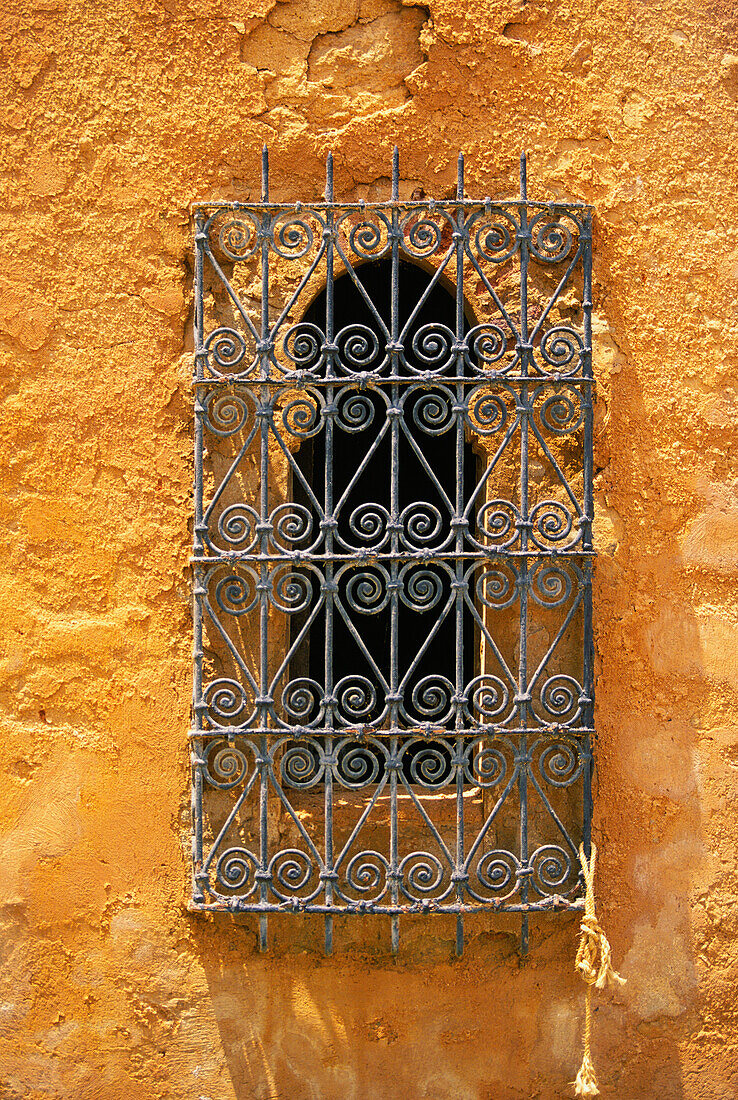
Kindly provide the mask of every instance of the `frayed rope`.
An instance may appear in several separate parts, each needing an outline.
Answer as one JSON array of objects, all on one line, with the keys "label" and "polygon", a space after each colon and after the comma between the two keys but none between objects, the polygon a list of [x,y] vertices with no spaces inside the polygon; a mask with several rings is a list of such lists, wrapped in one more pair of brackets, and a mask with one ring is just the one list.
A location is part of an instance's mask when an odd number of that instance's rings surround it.
[{"label": "frayed rope", "polygon": [[585,914],[580,925],[581,933],[575,966],[586,984],[584,1047],[583,1060],[575,1081],[575,1096],[581,1098],[597,1097],[599,1090],[590,1051],[592,1012],[591,1003],[592,987],[602,990],[607,984],[620,985],[625,984],[625,980],[613,970],[611,960],[612,956],[610,944],[596,917],[595,910],[594,878],[597,847],[592,843],[589,863],[586,858],[583,845],[578,851],[586,888],[585,901]]}]

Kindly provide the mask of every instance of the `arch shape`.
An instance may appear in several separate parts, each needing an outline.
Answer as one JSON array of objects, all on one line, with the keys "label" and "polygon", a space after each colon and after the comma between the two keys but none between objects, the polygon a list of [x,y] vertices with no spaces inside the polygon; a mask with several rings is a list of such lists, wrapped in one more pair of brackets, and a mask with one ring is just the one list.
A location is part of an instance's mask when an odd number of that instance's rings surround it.
[{"label": "arch shape", "polygon": [[[478,474],[473,444],[454,414],[454,385],[428,379],[428,361],[436,346],[427,344],[446,330],[451,344],[457,328],[457,299],[431,269],[400,260],[397,286],[393,291],[390,259],[380,259],[356,269],[364,294],[348,272],[340,275],[312,301],[301,322],[330,334],[343,355],[342,334],[367,332],[364,346],[376,346],[367,368],[382,371],[366,378],[366,388],[341,383],[340,364],[327,401],[329,410],[324,429],[302,443],[296,465],[333,524],[332,540],[342,554],[354,552],[360,565],[339,568],[329,582],[337,585],[333,602],[317,612],[291,664],[290,679],[306,679],[321,686],[329,700],[343,687],[355,700],[337,698],[338,721],[381,725],[390,717],[386,698],[395,695],[402,726],[434,725],[444,729],[452,709],[452,699],[479,673],[472,614],[459,615],[454,597],[455,571],[443,557],[453,537],[453,517],[474,492]],[[396,328],[402,335],[403,374],[418,372],[418,384],[394,385],[383,377],[395,294]],[[293,501],[311,513],[316,526],[321,519],[297,476],[293,480]],[[292,620],[291,639],[294,645],[314,609],[310,607]],[[462,335],[475,325],[465,310]]]}]

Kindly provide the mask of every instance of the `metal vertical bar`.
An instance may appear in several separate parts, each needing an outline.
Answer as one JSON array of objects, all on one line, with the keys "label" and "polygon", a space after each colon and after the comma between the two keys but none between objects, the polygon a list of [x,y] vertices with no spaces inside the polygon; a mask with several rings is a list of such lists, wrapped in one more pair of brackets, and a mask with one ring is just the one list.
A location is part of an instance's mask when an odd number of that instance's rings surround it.
[{"label": "metal vertical bar", "polygon": [[[192,854],[193,862],[193,899],[196,903],[205,901],[203,890],[198,877],[201,873],[203,864],[203,771],[204,767],[203,738],[197,735],[192,738],[191,748],[192,782],[191,806],[193,825]],[[203,591],[202,566],[196,563],[194,571],[193,612],[193,705],[192,711],[194,734],[200,733],[202,727],[201,701],[202,697],[202,665],[203,653],[201,600]]]},{"label": "metal vertical bar", "polygon": [[[583,258],[583,293],[582,297],[584,344],[582,375],[589,380],[582,383],[581,399],[584,404],[583,461],[583,508],[582,549],[590,552],[592,548],[593,496],[593,417],[592,394],[592,333],[591,322],[592,300],[592,227],[590,214],[586,213],[582,216]],[[594,726],[594,652],[592,610],[592,577],[590,559],[583,559],[584,584],[583,599],[583,692],[587,700],[583,706],[582,721],[588,729]],[[582,752],[584,756],[583,785],[583,842],[587,859],[591,854],[592,784],[592,750],[590,733],[585,733]]]},{"label": "metal vertical bar", "polygon": [[[194,341],[195,345],[194,358],[194,377],[196,383],[202,382],[205,376],[205,363],[208,355],[204,348],[204,320],[203,316],[204,272],[205,217],[199,212],[196,216],[195,253],[195,288]],[[201,398],[201,387],[195,386],[194,456],[194,515],[193,556],[197,557],[203,555],[203,426],[204,408]]]},{"label": "metal vertical bar", "polygon": [[[199,903],[205,901],[201,883],[197,877],[201,873],[203,858],[203,738],[195,736],[190,747],[193,772],[191,800],[193,824],[192,852],[193,864],[193,900]],[[193,570],[194,577],[193,600],[193,695],[192,710],[193,732],[199,733],[202,729],[203,633],[202,613],[203,573],[201,564],[195,564]],[[201,388],[196,385],[194,407],[194,505],[193,558],[203,553],[202,531],[203,513],[203,428],[204,407],[201,397]],[[199,212],[196,216],[194,293],[195,299],[194,326],[194,343],[195,347],[194,366],[195,380],[199,382],[204,379],[203,348],[203,296],[205,217]]]},{"label": "metal vertical bar", "polygon": [[[324,509],[326,521],[325,536],[325,638],[324,661],[325,676],[324,691],[327,698],[332,699],[334,687],[333,659],[334,569],[332,558],[334,551],[333,516],[334,508],[333,475],[334,471],[334,420],[333,409],[335,389],[331,383],[326,388],[326,409],[332,412],[325,414],[325,450]],[[325,819],[324,829],[326,881],[325,886],[325,903],[329,908],[333,903],[334,854],[333,849],[333,765],[325,767],[324,792]],[[326,213],[326,306],[325,337],[328,348],[332,348],[334,335],[334,247],[333,238],[334,212],[332,208]],[[325,202],[331,205],[334,201],[333,156],[329,152],[326,164]],[[333,954],[333,917],[331,913],[325,913],[325,954]],[[335,714],[334,704],[330,701],[326,705],[324,721],[327,728],[333,729]],[[332,378],[335,372],[332,350],[326,350],[326,378]],[[334,736],[330,732],[325,738],[325,751],[328,758],[333,759]]]},{"label": "metal vertical bar", "polygon": [[[461,701],[465,691],[464,616],[464,576],[466,562],[463,557],[465,533],[460,524],[465,508],[464,490],[465,486],[465,449],[463,408],[464,404],[464,383],[459,380],[456,384],[456,478],[455,517],[457,522],[455,540],[456,559],[455,568],[456,600],[456,620],[455,624],[456,644],[455,693],[457,697],[455,719],[456,730],[462,729],[464,714]],[[455,318],[456,374],[460,380],[464,373],[464,359],[462,347],[464,336],[464,238],[465,218],[463,205],[464,193],[464,155],[460,152],[457,164],[457,199],[459,203],[456,214],[456,314]],[[455,744],[458,761],[456,767],[456,875],[462,876],[464,863],[464,808],[463,793],[464,775],[461,763],[463,756],[463,738],[457,733]],[[461,957],[464,945],[464,915],[459,911],[456,920],[456,955]],[[459,877],[455,886],[459,905],[464,903],[464,884]]]},{"label": "metal vertical bar", "polygon": [[[519,681],[518,692],[520,699],[519,721],[522,732],[520,736],[520,768],[518,778],[520,817],[520,860],[525,872],[521,886],[521,902],[526,906],[529,899],[529,883],[527,746],[528,698],[527,642],[528,620],[528,558],[523,555],[520,559],[520,632]],[[527,177],[527,164],[525,151],[520,154],[520,366],[522,378],[527,378],[529,365],[527,288],[528,272]],[[520,477],[521,548],[525,556],[528,546],[529,504],[529,453],[528,384],[523,380],[520,391],[521,416]],[[524,910],[521,920],[521,956],[526,956],[528,949],[528,915]]]},{"label": "metal vertical bar", "polygon": [[[582,709],[582,722],[586,727],[593,728],[594,695],[592,608],[592,590],[591,559],[585,559],[581,565],[584,576],[583,605],[583,691],[587,699]],[[588,860],[591,854],[592,786],[592,754],[591,737],[588,731],[583,738],[582,753],[584,762],[583,775],[583,824],[582,840]]]},{"label": "metal vertical bar", "polygon": [[[260,554],[264,559],[269,551],[269,420],[267,414],[270,402],[268,383],[263,382],[260,388],[260,533],[259,544]],[[260,698],[259,721],[264,731],[269,725],[269,687],[268,616],[269,570],[266,561],[262,560],[259,571],[260,623]],[[260,902],[265,907],[268,901],[269,861],[268,812],[269,750],[267,734],[262,733],[260,740]],[[269,333],[269,240],[270,216],[266,208],[262,214],[261,265],[261,290],[260,371],[263,379],[269,375],[269,363],[266,349]],[[269,195],[269,173],[268,150],[265,144],[262,153],[262,177],[261,200],[266,205]],[[268,919],[265,911],[260,916],[259,941],[260,951],[266,951],[268,944]]]},{"label": "metal vertical bar", "polygon": [[[390,693],[389,718],[391,728],[390,751],[394,761],[398,752],[398,738],[395,732],[398,722],[399,606],[398,602],[399,504],[399,385],[393,381],[391,388],[391,481],[390,492],[391,542],[390,661]],[[393,152],[391,186],[392,209],[391,214],[391,273],[390,362],[391,374],[394,378],[398,373],[397,345],[399,330],[399,224],[397,204],[399,200],[399,148],[395,146]],[[398,868],[399,864],[397,811],[398,779],[397,769],[393,766],[390,776],[390,833],[391,902],[396,907],[399,902]],[[393,915],[391,919],[391,944],[393,955],[399,951],[399,916]]]},{"label": "metal vertical bar", "polygon": [[[592,550],[593,488],[592,482],[593,446],[593,416],[591,382],[586,380],[581,389],[584,417],[583,452],[583,501],[582,550]],[[592,341],[591,318],[592,301],[591,274],[591,218],[585,213],[582,218],[583,258],[583,295],[582,306],[583,312],[584,346],[582,358],[582,372],[584,379],[592,379],[592,366],[591,357]]]}]

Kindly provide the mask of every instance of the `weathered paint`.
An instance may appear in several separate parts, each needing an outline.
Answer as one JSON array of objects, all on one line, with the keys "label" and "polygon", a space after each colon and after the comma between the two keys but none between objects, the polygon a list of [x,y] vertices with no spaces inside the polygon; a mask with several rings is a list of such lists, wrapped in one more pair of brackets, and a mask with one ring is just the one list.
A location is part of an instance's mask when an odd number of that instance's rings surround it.
[{"label": "weathered paint", "polygon": [[572,197],[595,204],[598,403],[598,779],[596,795],[599,911],[627,986],[599,1000],[593,1048],[604,1097],[726,1100],[738,1090],[736,1003],[738,993],[736,767],[735,468],[738,221],[736,12],[727,2],[567,4],[433,0],[427,8],[383,0],[227,0],[4,3],[1,26],[3,267],[0,277],[4,554],[2,577],[2,715],[0,1095],[13,1098],[253,1100],[504,1100],[566,1096],[578,1065],[583,992],[573,969],[577,922],[559,916],[533,924],[530,962],[519,968],[511,925],[473,935],[464,959],[452,962],[453,922],[414,925],[397,962],[389,959],[387,925],[358,919],[337,923],[335,959],[321,957],[321,927],[291,916],[274,922],[274,951],[259,958],[251,920],[190,916],[184,909],[190,628],[187,560],[191,470],[189,204],[194,199],[256,197],[260,145],[270,144],[272,195],[286,199],[320,194],[327,149],[336,155],[336,192],[346,199],[386,195],[390,146],[400,145],[404,189],[443,195],[453,187],[457,149],[466,149],[468,192],[497,198],[514,191],[518,150],[528,148],[538,198]]}]

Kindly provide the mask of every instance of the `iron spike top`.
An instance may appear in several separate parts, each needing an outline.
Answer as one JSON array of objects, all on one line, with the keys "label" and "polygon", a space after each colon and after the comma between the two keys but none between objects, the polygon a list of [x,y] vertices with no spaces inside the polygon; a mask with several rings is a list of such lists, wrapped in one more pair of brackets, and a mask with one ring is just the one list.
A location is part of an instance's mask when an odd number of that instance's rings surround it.
[{"label": "iron spike top", "polygon": [[527,153],[523,150],[520,155],[520,198],[522,202],[527,202]]},{"label": "iron spike top", "polygon": [[269,161],[268,148],[265,143],[262,150],[262,175],[261,198],[261,202],[267,202],[269,197]]},{"label": "iron spike top", "polygon": [[459,152],[457,164],[457,198],[462,201],[464,197],[464,170],[465,164],[463,152]]},{"label": "iron spike top", "polygon": [[392,167],[392,193],[391,195],[392,201],[399,201],[399,149],[397,145],[395,145],[393,150]]},{"label": "iron spike top", "polygon": [[331,204],[334,200],[334,176],[333,153],[328,152],[326,162],[326,178],[325,201]]}]

